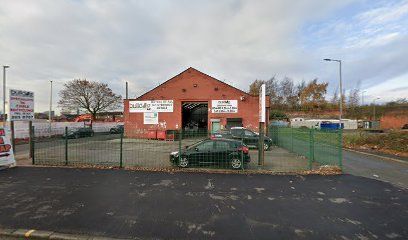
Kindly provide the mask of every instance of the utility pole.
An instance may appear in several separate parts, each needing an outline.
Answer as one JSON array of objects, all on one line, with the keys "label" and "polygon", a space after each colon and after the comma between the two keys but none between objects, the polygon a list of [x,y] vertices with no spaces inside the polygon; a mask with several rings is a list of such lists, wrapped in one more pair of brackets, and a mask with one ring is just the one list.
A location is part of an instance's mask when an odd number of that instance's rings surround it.
[{"label": "utility pole", "polygon": [[6,65],[4,65],[3,68],[3,127],[7,126],[6,125],[6,119],[7,121],[6,112],[6,69],[10,67]]},{"label": "utility pole", "polygon": [[126,93],[125,94],[126,98],[124,99],[128,99],[128,83],[126,80]]},{"label": "utility pole", "polygon": [[334,61],[339,63],[339,81],[340,95],[339,112],[339,130],[341,127],[342,116],[343,100],[343,96],[342,79],[342,62],[341,60],[331,59],[324,59],[324,61]]},{"label": "utility pole", "polygon": [[364,106],[364,93],[367,91],[362,91],[362,106]]},{"label": "utility pole", "polygon": [[51,137],[52,123],[52,103],[53,87],[53,82],[54,81],[50,80],[50,98],[49,113],[49,129],[50,135]]},{"label": "utility pole", "polygon": [[376,121],[376,105],[375,101],[381,98],[378,97],[374,99],[373,102],[373,121]]}]

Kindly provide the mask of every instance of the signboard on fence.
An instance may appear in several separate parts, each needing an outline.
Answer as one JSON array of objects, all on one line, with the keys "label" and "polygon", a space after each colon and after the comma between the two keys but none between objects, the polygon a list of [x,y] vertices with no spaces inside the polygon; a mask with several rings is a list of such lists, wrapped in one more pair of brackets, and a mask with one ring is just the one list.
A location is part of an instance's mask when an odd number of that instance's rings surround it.
[{"label": "signboard on fence", "polygon": [[156,112],[145,112],[144,115],[144,124],[158,124],[158,113]]},{"label": "signboard on fence", "polygon": [[212,113],[238,113],[238,101],[236,100],[212,100],[212,102],[211,109]]},{"label": "signboard on fence", "polygon": [[9,97],[10,97],[10,120],[13,121],[31,120],[34,119],[34,92],[28,91],[19,90],[15,90],[11,89]]},{"label": "signboard on fence", "polygon": [[149,101],[129,101],[129,112],[131,113],[144,112],[173,112],[173,100],[151,100]]},{"label": "signboard on fence", "polygon": [[259,122],[265,123],[266,115],[266,103],[265,84],[262,84],[259,91]]},{"label": "signboard on fence", "polygon": [[10,139],[10,132],[4,128],[2,127],[0,127],[0,166],[4,166],[11,165],[16,163],[15,160],[13,152],[12,145]]}]

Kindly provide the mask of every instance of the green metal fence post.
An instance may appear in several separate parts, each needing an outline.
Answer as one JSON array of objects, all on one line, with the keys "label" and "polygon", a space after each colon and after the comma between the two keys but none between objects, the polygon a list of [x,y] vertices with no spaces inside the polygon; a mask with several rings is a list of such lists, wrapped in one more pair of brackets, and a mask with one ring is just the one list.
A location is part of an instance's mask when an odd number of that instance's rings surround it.
[{"label": "green metal fence post", "polygon": [[309,169],[312,170],[312,163],[314,160],[314,130],[312,127],[309,131],[309,157],[308,161]]},{"label": "green metal fence post", "polygon": [[338,153],[339,157],[338,161],[339,161],[338,163],[341,170],[343,171],[342,156],[342,148],[343,144],[342,137],[342,129],[339,129],[338,136],[338,151],[339,151]]},{"label": "green metal fence post", "polygon": [[182,130],[181,128],[178,132],[179,137],[178,141],[179,139],[178,144],[178,161],[177,166],[180,162],[181,158],[181,154],[182,138]]},{"label": "green metal fence post", "polygon": [[291,131],[291,150],[293,153],[293,129],[294,128],[290,127]]},{"label": "green metal fence post", "polygon": [[[241,154],[241,165],[243,171],[244,169],[244,162],[243,158],[244,158],[243,148],[242,147]],[[244,146],[243,138],[241,138],[241,145]]]},{"label": "green metal fence post", "polygon": [[32,126],[32,121],[29,122],[30,136],[30,154],[32,161],[32,165],[35,165],[35,145],[34,141],[35,135],[35,128],[36,127]]},{"label": "green metal fence post", "polygon": [[68,128],[66,125],[65,130],[65,165],[68,165]]},{"label": "green metal fence post", "polygon": [[123,166],[123,137],[124,135],[123,130],[120,135],[120,163],[119,167],[122,168]]}]

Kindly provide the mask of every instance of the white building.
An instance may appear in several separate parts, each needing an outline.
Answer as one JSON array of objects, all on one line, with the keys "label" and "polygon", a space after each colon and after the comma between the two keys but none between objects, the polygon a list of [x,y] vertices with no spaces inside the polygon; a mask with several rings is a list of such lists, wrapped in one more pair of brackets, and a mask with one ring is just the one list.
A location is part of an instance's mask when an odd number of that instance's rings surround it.
[{"label": "white building", "polygon": [[[296,118],[292,118],[290,122],[291,127],[298,128],[303,127],[320,129],[321,124],[324,123],[339,123],[339,119],[312,119]],[[347,119],[342,119],[341,121],[344,127],[344,129],[356,129],[358,128],[358,124],[357,120]]]}]

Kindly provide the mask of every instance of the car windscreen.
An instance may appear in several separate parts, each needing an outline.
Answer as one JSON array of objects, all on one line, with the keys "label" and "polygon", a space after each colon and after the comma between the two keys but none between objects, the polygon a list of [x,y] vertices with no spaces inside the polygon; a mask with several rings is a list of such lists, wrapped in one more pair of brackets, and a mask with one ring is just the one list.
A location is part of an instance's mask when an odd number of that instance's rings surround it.
[{"label": "car windscreen", "polygon": [[187,149],[195,149],[197,146],[206,141],[209,141],[207,140],[202,140],[200,141],[195,143],[187,147]]},{"label": "car windscreen", "polygon": [[231,134],[236,136],[240,136],[242,132],[242,129],[231,129]]}]

